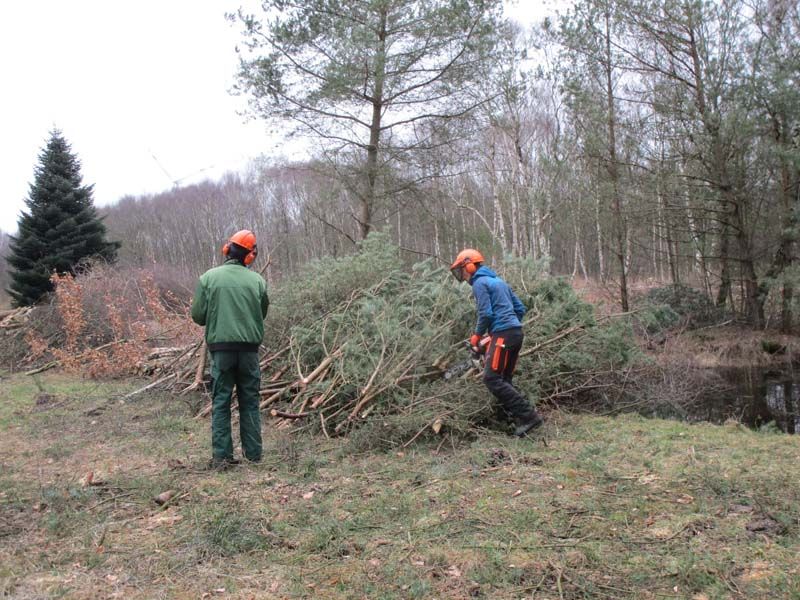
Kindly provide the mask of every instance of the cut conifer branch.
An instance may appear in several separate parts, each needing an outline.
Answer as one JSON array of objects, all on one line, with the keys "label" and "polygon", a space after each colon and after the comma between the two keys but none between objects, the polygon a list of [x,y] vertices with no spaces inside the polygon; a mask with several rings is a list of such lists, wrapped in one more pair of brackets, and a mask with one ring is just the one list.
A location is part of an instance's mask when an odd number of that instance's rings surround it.
[{"label": "cut conifer branch", "polygon": [[309,416],[313,413],[307,412],[303,412],[293,413],[282,411],[275,409],[270,410],[270,415],[274,417],[293,420],[297,419],[301,419]]}]

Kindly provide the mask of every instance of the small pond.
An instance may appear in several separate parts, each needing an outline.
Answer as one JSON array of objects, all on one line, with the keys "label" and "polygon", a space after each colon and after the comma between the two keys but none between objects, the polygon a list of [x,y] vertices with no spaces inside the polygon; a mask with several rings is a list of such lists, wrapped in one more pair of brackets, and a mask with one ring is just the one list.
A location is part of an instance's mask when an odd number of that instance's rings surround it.
[{"label": "small pond", "polygon": [[673,412],[668,416],[677,417],[690,421],[706,421],[720,424],[729,419],[733,419],[749,427],[757,429],[768,427],[791,434],[800,433],[800,371],[756,368],[725,368],[714,370],[721,384],[716,386],[713,392],[699,395],[696,402],[690,407],[686,407],[684,415]]}]

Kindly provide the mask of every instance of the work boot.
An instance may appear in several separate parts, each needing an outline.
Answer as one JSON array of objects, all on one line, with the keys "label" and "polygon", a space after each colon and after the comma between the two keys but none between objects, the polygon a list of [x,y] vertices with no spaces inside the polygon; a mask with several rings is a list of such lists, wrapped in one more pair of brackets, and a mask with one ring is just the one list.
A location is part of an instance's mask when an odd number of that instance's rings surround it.
[{"label": "work boot", "polygon": [[543,424],[543,420],[536,410],[534,408],[524,416],[515,418],[516,427],[514,433],[515,437],[522,437],[532,430],[539,427]]},{"label": "work boot", "polygon": [[493,417],[495,421],[506,426],[514,421],[513,417],[503,408],[499,405],[495,405],[493,411]]},{"label": "work boot", "polygon": [[240,460],[233,458],[212,458],[208,465],[208,470],[226,471],[240,464]]}]

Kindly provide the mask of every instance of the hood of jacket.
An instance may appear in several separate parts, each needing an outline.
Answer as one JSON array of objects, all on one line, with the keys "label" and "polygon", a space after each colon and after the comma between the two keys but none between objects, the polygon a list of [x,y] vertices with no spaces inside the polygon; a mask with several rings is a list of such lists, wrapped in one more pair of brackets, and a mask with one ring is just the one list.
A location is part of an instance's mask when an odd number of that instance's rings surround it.
[{"label": "hood of jacket", "polygon": [[475,284],[473,283],[482,277],[486,277],[497,278],[497,274],[491,269],[485,266],[481,266],[472,276],[469,281],[470,285]]}]

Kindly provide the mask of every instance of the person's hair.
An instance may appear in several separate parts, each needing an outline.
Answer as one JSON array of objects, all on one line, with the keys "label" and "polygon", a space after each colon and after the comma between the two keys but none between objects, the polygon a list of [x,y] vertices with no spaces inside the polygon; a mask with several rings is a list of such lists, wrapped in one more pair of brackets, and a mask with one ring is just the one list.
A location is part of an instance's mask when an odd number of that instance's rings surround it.
[{"label": "person's hair", "polygon": [[243,263],[245,258],[249,254],[249,250],[231,241],[227,256],[228,259],[233,259]]}]

